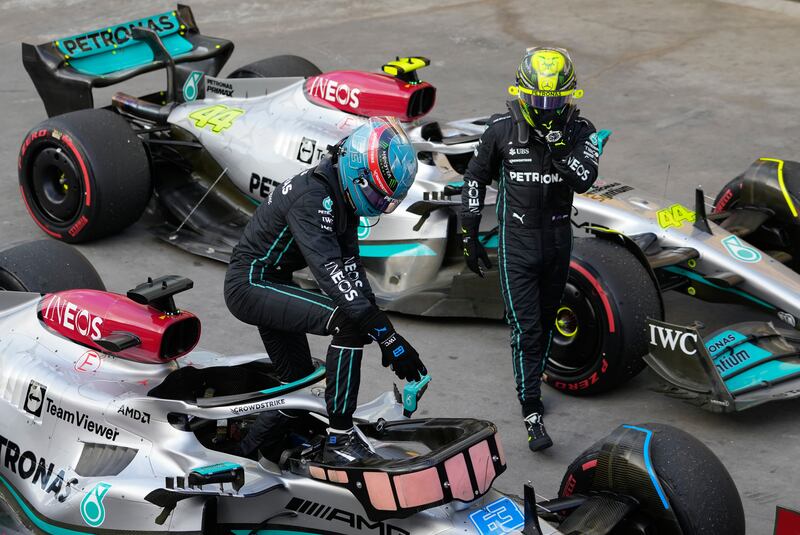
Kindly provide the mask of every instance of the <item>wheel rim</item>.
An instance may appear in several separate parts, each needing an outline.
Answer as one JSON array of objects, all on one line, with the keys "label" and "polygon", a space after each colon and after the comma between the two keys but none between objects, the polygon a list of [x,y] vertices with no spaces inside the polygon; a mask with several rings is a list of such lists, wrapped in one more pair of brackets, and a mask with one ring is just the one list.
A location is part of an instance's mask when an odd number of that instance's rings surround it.
[{"label": "wheel rim", "polygon": [[49,146],[40,150],[36,155],[30,174],[29,193],[34,205],[39,213],[48,221],[60,226],[68,224],[76,218],[80,211],[83,194],[83,185],[75,163],[64,153],[60,147]]},{"label": "wheel rim", "polygon": [[602,316],[597,313],[597,306],[592,294],[585,281],[571,277],[566,286],[561,305],[556,314],[550,354],[548,358],[548,368],[563,377],[580,376],[595,365],[602,346],[603,336],[601,328]]}]

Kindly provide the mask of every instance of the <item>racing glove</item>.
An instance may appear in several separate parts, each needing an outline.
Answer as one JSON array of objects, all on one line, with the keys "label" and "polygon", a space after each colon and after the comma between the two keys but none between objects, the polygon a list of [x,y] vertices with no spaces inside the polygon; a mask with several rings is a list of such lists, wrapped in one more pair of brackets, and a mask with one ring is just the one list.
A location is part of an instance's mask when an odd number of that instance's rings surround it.
[{"label": "racing glove", "polygon": [[382,355],[382,366],[391,368],[399,379],[411,381],[418,380],[427,374],[427,370],[419,357],[419,353],[409,344],[407,340],[396,332],[387,315],[383,311],[377,310],[371,314],[361,323],[364,329],[379,345]]},{"label": "racing glove", "polygon": [[560,161],[568,157],[571,153],[575,144],[575,128],[574,117],[578,112],[572,114],[569,120],[564,126],[560,136],[554,135],[558,132],[549,132],[544,138],[546,144],[553,160]]},{"label": "racing glove", "polygon": [[484,277],[484,269],[481,265],[481,261],[487,270],[492,267],[491,263],[484,247],[479,240],[479,228],[480,218],[473,215],[462,215],[463,250],[466,263],[469,269],[481,277]]}]

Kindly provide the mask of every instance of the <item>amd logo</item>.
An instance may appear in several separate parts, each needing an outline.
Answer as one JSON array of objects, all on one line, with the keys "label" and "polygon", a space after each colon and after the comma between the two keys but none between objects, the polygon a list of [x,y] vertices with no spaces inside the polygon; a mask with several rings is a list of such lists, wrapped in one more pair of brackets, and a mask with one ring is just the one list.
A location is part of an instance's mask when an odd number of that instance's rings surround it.
[{"label": "amd logo", "polygon": [[[678,348],[687,356],[697,354],[696,346],[698,341],[698,337],[696,333],[690,332],[686,332],[652,324],[649,324],[650,332],[650,344],[674,351]],[[691,345],[687,342],[691,340]]]}]

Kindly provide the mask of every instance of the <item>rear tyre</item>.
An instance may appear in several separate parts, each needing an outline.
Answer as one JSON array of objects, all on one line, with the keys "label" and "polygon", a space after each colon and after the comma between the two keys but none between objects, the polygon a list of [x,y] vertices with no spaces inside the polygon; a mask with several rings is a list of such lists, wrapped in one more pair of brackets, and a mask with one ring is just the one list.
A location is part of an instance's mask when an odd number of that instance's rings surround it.
[{"label": "rear tyre", "polygon": [[34,127],[24,139],[19,156],[19,181],[23,199],[30,214],[39,227],[50,236],[69,243],[85,242],[117,233],[139,219],[152,193],[149,162],[142,142],[134,133],[126,121],[116,113],[101,109],[77,111],[51,118]]},{"label": "rear tyre", "polygon": [[[638,426],[653,431],[650,453],[653,467],[682,530],[682,535],[745,535],[745,521],[742,503],[737,489],[728,471],[714,453],[695,437],[677,428],[662,424],[642,424]],[[587,493],[591,488],[598,458],[604,441],[600,440],[575,459],[567,469],[560,486],[559,497]]]},{"label": "rear tyre", "polygon": [[321,70],[314,64],[308,60],[299,56],[291,55],[280,55],[262,59],[236,69],[227,77],[232,78],[260,78],[283,77],[306,77],[321,74]]},{"label": "rear tyre", "polygon": [[597,238],[581,238],[574,241],[570,273],[562,302],[557,314],[549,358],[543,380],[551,386],[568,394],[579,395],[595,394],[615,388],[639,373],[645,366],[642,356],[648,351],[646,318],[661,318],[661,311],[659,291],[647,270],[636,256],[621,244]]},{"label": "rear tyre", "polygon": [[72,289],[85,289],[106,290],[102,279],[89,261],[75,247],[53,240],[46,239],[35,241],[25,242],[0,250],[0,290],[46,293]]}]

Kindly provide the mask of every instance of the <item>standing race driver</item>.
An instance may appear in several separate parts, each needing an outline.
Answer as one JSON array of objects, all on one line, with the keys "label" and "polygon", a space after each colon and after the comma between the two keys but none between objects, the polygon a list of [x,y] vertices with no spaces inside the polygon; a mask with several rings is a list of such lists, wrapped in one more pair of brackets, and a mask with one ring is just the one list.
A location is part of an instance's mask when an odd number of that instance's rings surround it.
[{"label": "standing race driver", "polygon": [[[400,379],[417,380],[427,372],[416,350],[395,330],[386,314],[378,309],[359,256],[357,233],[360,216],[373,217],[393,211],[403,199],[414,181],[417,169],[416,154],[404,131],[394,119],[372,118],[333,148],[332,156],[325,158],[317,166],[281,183],[256,210],[232,256],[225,280],[225,297],[228,308],[241,321],[257,326],[265,347],[285,383],[307,376],[314,370],[306,333],[332,336],[326,359],[326,401],[330,427],[323,452],[324,463],[344,464],[373,456],[373,451],[364,437],[353,426],[352,415],[356,407],[363,346],[375,339],[380,346],[383,366],[390,366]],[[242,441],[242,452],[247,455],[281,425],[282,413],[274,412]],[[292,273],[308,266],[324,294],[299,288],[292,281]]]},{"label": "standing race driver", "polygon": [[465,173],[465,186],[462,195],[462,227],[465,259],[469,268],[481,277],[491,264],[479,237],[479,229],[486,188],[493,180],[498,180],[497,214],[499,226],[498,258],[501,287],[506,309],[506,319],[511,328],[512,364],[530,449],[536,451],[553,446],[543,423],[543,404],[541,398],[541,376],[544,371],[557,309],[567,280],[572,242],[570,218],[574,191],[585,192],[596,180],[599,153],[594,125],[580,115],[572,100],[583,95],[577,90],[573,64],[566,50],[551,48],[528,49],[517,71],[516,82],[508,91],[517,97],[507,103],[509,112],[491,117]]}]

